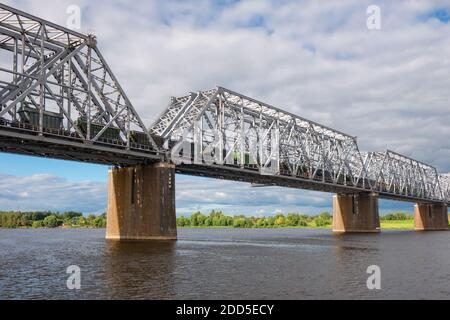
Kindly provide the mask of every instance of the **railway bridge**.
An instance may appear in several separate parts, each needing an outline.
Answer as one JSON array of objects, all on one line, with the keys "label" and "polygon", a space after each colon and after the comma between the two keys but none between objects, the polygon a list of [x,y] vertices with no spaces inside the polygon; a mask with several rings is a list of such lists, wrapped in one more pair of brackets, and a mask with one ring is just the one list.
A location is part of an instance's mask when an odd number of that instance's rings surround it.
[{"label": "railway bridge", "polygon": [[419,230],[448,230],[448,204],[450,200],[450,176],[439,173],[434,167],[390,150],[379,152],[360,152],[355,137],[222,87],[190,93],[181,97],[173,97],[168,106],[152,125],[147,126],[136,111],[98,48],[96,36],[81,34],[0,3],[0,151],[12,153],[110,165],[108,185],[107,239],[176,239],[175,173],[247,182],[265,186],[280,186],[321,191],[333,193],[333,231],[338,232],[380,232],[378,198],[414,202],[415,228]]}]

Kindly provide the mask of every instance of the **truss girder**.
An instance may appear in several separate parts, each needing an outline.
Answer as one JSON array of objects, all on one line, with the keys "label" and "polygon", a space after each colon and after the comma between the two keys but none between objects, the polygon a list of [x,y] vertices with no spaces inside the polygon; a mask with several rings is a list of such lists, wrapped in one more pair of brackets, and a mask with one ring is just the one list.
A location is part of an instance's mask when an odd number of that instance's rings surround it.
[{"label": "truss girder", "polygon": [[379,192],[387,192],[393,194],[408,196],[427,199],[435,201],[450,201],[449,190],[448,176],[438,174],[436,168],[390,150],[383,152],[370,152],[366,154],[367,159],[366,166],[369,179],[375,182],[373,189]]},{"label": "truss girder", "polygon": [[[359,151],[356,138],[341,132],[297,116],[222,87],[218,87],[211,90],[198,92],[178,98],[172,98],[171,103],[152,126],[151,131],[169,141],[166,145],[180,164],[213,165],[231,166],[253,171],[257,174],[271,174],[304,180],[308,180],[338,187],[347,187],[354,192],[355,188],[367,192],[375,192],[391,197],[400,197],[430,201],[450,202],[450,177],[438,174],[435,168],[391,151],[363,153]],[[188,153],[183,153],[183,148],[189,148]]]},{"label": "truss girder", "polygon": [[39,120],[32,124],[33,129],[40,135],[44,135],[46,131],[45,117],[61,118],[61,125],[57,129],[62,131],[66,137],[73,134],[84,143],[91,144],[104,140],[106,136],[114,135],[114,143],[126,149],[141,147],[131,135],[138,133],[145,137],[139,140],[146,142],[142,149],[158,152],[159,148],[109,67],[99,50],[94,36],[81,34],[4,5],[0,3],[0,50],[5,53],[8,68],[0,67],[0,119],[4,125],[14,123],[21,119],[20,112],[26,109],[31,113],[38,114]]}]

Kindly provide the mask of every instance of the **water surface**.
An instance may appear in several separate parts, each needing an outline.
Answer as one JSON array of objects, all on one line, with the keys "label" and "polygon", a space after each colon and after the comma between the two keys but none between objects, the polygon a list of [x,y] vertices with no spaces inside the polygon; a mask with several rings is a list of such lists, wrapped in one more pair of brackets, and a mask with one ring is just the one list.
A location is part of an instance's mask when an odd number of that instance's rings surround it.
[{"label": "water surface", "polygon": [[[450,232],[385,231],[380,234],[333,235],[329,230],[311,229],[179,229],[179,240],[175,242],[124,242],[108,241],[104,239],[105,230],[83,229],[0,229],[0,299],[224,299],[450,299]],[[81,269],[81,290],[67,290],[66,281],[69,275],[65,272],[68,265],[78,265]],[[367,290],[367,266],[375,264],[381,267],[381,290]]]}]

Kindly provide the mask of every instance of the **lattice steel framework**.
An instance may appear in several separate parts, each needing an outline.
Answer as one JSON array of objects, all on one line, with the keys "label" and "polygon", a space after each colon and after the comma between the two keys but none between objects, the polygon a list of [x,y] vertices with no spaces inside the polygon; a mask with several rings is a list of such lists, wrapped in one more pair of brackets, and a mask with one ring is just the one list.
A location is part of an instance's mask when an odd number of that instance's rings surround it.
[{"label": "lattice steel framework", "polygon": [[435,200],[450,199],[448,196],[448,183],[443,180],[444,176],[440,176],[434,167],[389,150],[382,152],[370,152],[365,154],[365,164],[368,174],[368,179],[374,182],[372,189],[379,192],[384,192],[396,195],[403,195],[408,197]]},{"label": "lattice steel framework", "polygon": [[417,199],[432,201],[449,201],[449,179],[438,174],[435,168],[391,151],[381,152],[361,153],[358,148],[356,138],[311,121],[302,118],[269,105],[221,87],[195,93],[178,98],[173,98],[169,106],[152,126],[151,132],[169,141],[166,145],[186,173],[195,173],[196,169],[203,175],[208,175],[204,168],[209,166],[219,175],[226,178],[228,168],[233,170],[233,178],[238,180],[242,178],[235,170],[242,170],[242,177],[250,171],[260,174],[272,174],[274,179],[265,179],[266,184],[279,184],[280,178],[284,177],[303,182],[316,182],[311,188],[318,190],[349,192],[375,192],[390,198]]},{"label": "lattice steel framework", "polygon": [[81,34],[4,5],[0,4],[0,95],[0,130],[33,133],[41,137],[41,142],[48,138],[64,137],[65,140],[83,144],[96,151],[111,148],[114,152],[118,150],[138,152],[144,159],[150,153],[154,155],[159,149],[97,47],[96,38],[92,35]]}]

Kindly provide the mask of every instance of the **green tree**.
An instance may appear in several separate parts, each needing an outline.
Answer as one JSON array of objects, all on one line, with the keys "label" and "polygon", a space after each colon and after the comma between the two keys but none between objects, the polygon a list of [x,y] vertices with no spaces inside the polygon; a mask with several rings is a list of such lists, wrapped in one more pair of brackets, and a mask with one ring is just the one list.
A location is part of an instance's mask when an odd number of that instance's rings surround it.
[{"label": "green tree", "polygon": [[41,220],[36,220],[38,221],[33,221],[32,224],[32,226],[30,227],[35,228],[42,228],[43,226],[43,221]]},{"label": "green tree", "polygon": [[222,214],[223,215],[221,215],[217,218],[215,218],[216,224],[218,226],[228,226],[227,216],[226,218],[226,216]]},{"label": "green tree", "polygon": [[284,216],[285,215],[277,215],[275,218],[275,226],[280,227],[284,226],[285,224],[285,220],[286,220]]},{"label": "green tree", "polygon": [[64,220],[72,220],[73,218],[82,216],[82,213],[78,212],[70,211],[68,211],[63,213],[61,218]]},{"label": "green tree", "polygon": [[256,226],[260,228],[266,227],[266,219],[264,218],[259,218],[257,221]]},{"label": "green tree", "polygon": [[49,215],[51,216],[47,216],[43,221],[43,225],[48,228],[54,228],[58,226],[58,217],[57,219],[56,215]]},{"label": "green tree", "polygon": [[234,219],[233,223],[233,227],[236,228],[244,228],[246,227],[246,223],[245,218],[241,217],[238,217]]},{"label": "green tree", "polygon": [[89,214],[87,217],[86,221],[88,226],[94,226],[94,222],[96,218],[97,217],[93,214]]},{"label": "green tree", "polygon": [[298,214],[294,213],[289,213],[286,219],[286,225],[291,226],[295,226],[299,225],[300,217]]},{"label": "green tree", "polygon": [[96,228],[105,228],[106,226],[106,220],[105,218],[101,216],[97,216],[93,221],[93,226]]},{"label": "green tree", "polygon": [[204,220],[204,225],[209,227],[210,226],[214,225],[213,224],[212,219],[209,217]]},{"label": "green tree", "polygon": [[327,212],[323,212],[313,218],[314,222],[317,227],[325,227],[332,224],[332,216]]},{"label": "green tree", "polygon": [[210,220],[211,219],[213,227],[214,226],[226,226],[226,222],[227,223],[225,215],[220,211],[216,211],[212,210],[209,216]]},{"label": "green tree", "polygon": [[177,217],[176,222],[177,226],[178,226],[182,227],[187,225],[187,220],[189,219],[187,219],[183,216],[179,216],[181,217]]},{"label": "green tree", "polygon": [[87,221],[85,217],[83,216],[82,216],[78,218],[78,225],[82,227],[83,227],[87,225]]},{"label": "green tree", "polygon": [[331,214],[328,212],[323,212],[321,213],[320,213],[319,217],[320,217],[327,220],[331,220],[332,218]]},{"label": "green tree", "polygon": [[266,220],[266,225],[269,227],[273,227],[275,223],[275,218],[273,217],[267,217]]},{"label": "green tree", "polygon": [[413,218],[412,216],[407,214],[403,212],[393,212],[395,213],[390,213],[380,218],[383,220],[408,220]]},{"label": "green tree", "polygon": [[308,222],[304,220],[299,220],[298,225],[299,226],[303,227],[307,227],[308,226]]},{"label": "green tree", "polygon": [[18,220],[18,226],[21,227],[27,227],[31,225],[32,223],[31,219],[29,214],[21,214]]},{"label": "green tree", "polygon": [[193,226],[202,226],[204,225],[204,221],[206,218],[207,217],[200,212],[195,212],[197,213],[192,214],[190,218],[192,227]]}]

